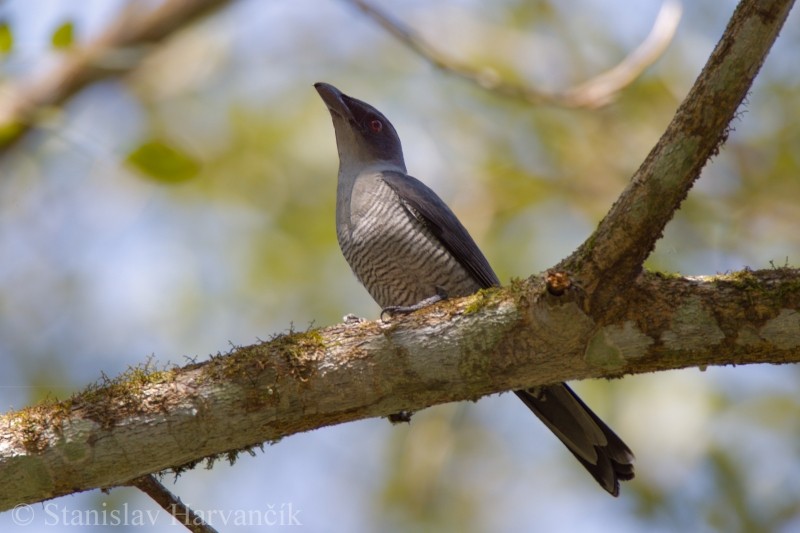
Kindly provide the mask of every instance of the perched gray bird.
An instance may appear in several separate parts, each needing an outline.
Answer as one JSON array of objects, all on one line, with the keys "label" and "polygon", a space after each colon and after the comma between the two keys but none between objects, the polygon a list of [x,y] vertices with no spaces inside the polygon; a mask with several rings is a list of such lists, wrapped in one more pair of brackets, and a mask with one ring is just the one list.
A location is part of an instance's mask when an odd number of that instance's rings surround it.
[{"label": "perched gray bird", "polygon": [[[419,309],[446,297],[463,297],[481,289],[500,285],[498,278],[468,232],[449,208],[429,187],[407,174],[400,141],[396,130],[385,116],[369,104],[348,96],[327,83],[316,83],[315,87],[331,113],[340,161],[337,189],[336,225],[338,240],[344,256],[359,280],[385,312],[400,313]],[[564,383],[516,391],[517,395],[565,445],[606,491],[617,497],[620,481],[634,478],[633,454],[620,438]]]}]

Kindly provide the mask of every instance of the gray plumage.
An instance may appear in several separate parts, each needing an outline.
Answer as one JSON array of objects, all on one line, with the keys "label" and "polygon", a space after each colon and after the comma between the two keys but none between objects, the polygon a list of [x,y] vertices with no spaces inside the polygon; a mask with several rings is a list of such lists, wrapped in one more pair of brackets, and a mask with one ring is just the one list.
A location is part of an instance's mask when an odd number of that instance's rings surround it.
[{"label": "gray plumage", "polygon": [[[444,202],[429,188],[417,179],[407,175],[400,140],[394,128],[385,116],[369,104],[348,96],[329,84],[317,83],[315,87],[330,111],[334,126],[340,162],[337,190],[336,228],[338,240],[344,256],[358,279],[382,308],[410,307],[438,295],[457,297],[469,295],[480,289],[500,285],[498,278],[468,232]],[[619,481],[633,479],[633,454],[614,432],[594,414],[565,383],[516,391],[518,396],[568,448],[605,490],[616,496],[619,490]]]},{"label": "gray plumage", "polygon": [[469,272],[441,244],[430,228],[420,221],[412,206],[399,200],[395,187],[397,179],[406,177],[393,171],[359,174],[348,186],[353,188],[339,197],[350,197],[349,209],[342,207],[345,202],[339,201],[337,235],[343,254],[358,278],[376,302],[383,308],[394,306],[411,306],[435,294],[438,287],[450,296],[464,296],[475,292],[480,288]]}]

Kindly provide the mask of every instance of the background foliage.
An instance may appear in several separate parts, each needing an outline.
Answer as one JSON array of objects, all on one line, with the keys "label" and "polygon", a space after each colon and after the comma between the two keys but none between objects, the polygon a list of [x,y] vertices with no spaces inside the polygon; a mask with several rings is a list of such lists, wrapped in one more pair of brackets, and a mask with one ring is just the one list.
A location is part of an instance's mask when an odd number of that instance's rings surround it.
[{"label": "background foliage", "polygon": [[[285,330],[336,323],[348,312],[374,318],[378,310],[355,280],[337,249],[334,230],[336,151],[329,115],[311,86],[325,80],[383,110],[401,133],[410,172],[440,192],[470,230],[503,280],[539,272],[566,256],[588,235],[662,132],[724,28],[736,2],[689,2],[675,40],[662,58],[606,108],[569,110],[511,102],[434,70],[343,1],[266,2],[239,1],[161,46],[130,76],[89,86],[0,159],[0,404],[5,411],[51,395],[63,397],[105,374],[114,375],[149,358],[178,364]],[[235,464],[185,473],[172,488],[185,502],[201,510],[265,509],[290,503],[313,531],[504,530],[661,531],[790,531],[800,529],[800,397],[797,368],[784,366],[670,372],[607,383],[579,383],[576,388],[637,452],[637,480],[624,486],[620,500],[610,500],[520,403],[508,394],[469,404],[439,406],[416,415],[410,426],[391,427],[385,420],[370,420],[295,436]],[[800,247],[800,70],[797,66],[800,20],[795,9],[761,73],[725,147],[705,171],[647,265],[688,275],[797,263]],[[660,2],[414,0],[380,3],[456,59],[494,67],[502,76],[550,89],[569,87],[613,66],[647,35]],[[125,3],[120,1],[9,0],[0,4],[0,83],[14,83],[46,71],[75,45],[99,33]],[[58,499],[59,509],[156,508],[131,488]],[[32,528],[47,529],[41,505]],[[0,527],[13,525],[11,513],[4,513]]]}]

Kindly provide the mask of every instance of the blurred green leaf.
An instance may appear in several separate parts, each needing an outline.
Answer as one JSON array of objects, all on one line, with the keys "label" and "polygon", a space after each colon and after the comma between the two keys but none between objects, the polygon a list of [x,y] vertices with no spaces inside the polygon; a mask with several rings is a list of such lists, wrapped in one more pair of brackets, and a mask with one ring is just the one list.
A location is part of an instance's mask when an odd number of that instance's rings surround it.
[{"label": "blurred green leaf", "polygon": [[176,183],[188,180],[196,176],[200,169],[200,163],[193,157],[179,148],[162,140],[154,139],[144,142],[129,153],[126,158],[126,162],[144,175],[157,181],[168,183]]},{"label": "blurred green leaf", "polygon": [[71,21],[67,21],[59,26],[54,32],[51,38],[51,43],[53,48],[61,50],[70,48],[74,43],[74,23]]},{"label": "blurred green leaf", "polygon": [[13,48],[13,34],[9,24],[5,20],[0,23],[0,53],[5,54],[9,53]]},{"label": "blurred green leaf", "polygon": [[0,148],[2,148],[6,145],[17,139],[24,130],[23,124],[18,121],[12,121],[4,124],[0,124]]}]

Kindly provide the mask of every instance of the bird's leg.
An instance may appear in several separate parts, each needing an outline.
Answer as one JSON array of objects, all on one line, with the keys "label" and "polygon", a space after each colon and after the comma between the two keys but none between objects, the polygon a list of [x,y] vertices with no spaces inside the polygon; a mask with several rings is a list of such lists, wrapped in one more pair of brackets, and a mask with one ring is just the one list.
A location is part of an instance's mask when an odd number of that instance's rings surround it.
[{"label": "bird's leg", "polygon": [[[388,314],[390,317],[397,314],[408,314],[447,299],[447,294],[443,287],[435,286],[436,294],[410,306],[389,306],[382,309],[380,317],[382,321],[386,321],[383,314]],[[414,411],[400,411],[400,412],[389,415],[388,420],[394,425],[401,423],[410,423]]]},{"label": "bird's leg", "polygon": [[448,298],[446,291],[440,286],[435,286],[436,294],[412,305],[408,306],[389,306],[382,309],[380,316],[382,321],[386,321],[383,315],[388,314],[389,318],[398,314],[408,314],[422,309],[444,300]]}]

